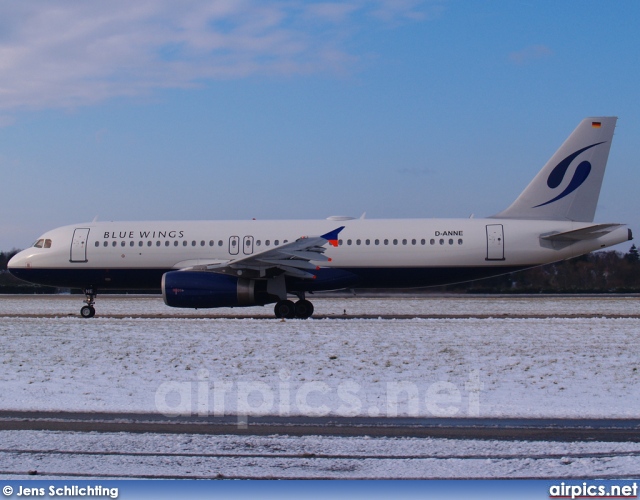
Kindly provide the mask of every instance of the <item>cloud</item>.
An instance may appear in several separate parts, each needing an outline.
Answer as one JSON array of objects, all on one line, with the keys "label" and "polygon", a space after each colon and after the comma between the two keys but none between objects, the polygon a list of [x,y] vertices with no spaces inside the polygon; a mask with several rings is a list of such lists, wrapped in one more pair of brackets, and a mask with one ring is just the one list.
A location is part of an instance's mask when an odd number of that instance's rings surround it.
[{"label": "cloud", "polygon": [[553,51],[548,47],[544,45],[531,45],[519,51],[511,52],[509,56],[510,61],[516,64],[525,64],[537,60],[549,57],[553,55]]},{"label": "cloud", "polygon": [[344,72],[357,64],[358,56],[349,52],[345,41],[360,30],[371,29],[372,18],[381,26],[424,19],[426,9],[424,3],[416,0],[355,0],[343,2],[232,0],[184,0],[180,2],[165,0],[112,0],[108,2],[64,0],[34,0],[27,2],[5,2],[0,23],[0,111],[22,109],[69,108],[94,104],[112,97],[143,95],[162,88],[190,88],[215,79],[233,79],[256,75],[288,76],[324,72]]}]

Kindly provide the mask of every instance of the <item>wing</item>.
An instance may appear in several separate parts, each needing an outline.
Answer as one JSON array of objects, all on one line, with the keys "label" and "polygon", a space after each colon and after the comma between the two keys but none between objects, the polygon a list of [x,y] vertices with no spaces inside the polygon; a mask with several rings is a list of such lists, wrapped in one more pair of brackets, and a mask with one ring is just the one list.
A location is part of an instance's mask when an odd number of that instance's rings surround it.
[{"label": "wing", "polygon": [[292,242],[258,253],[221,263],[216,263],[193,266],[184,270],[204,271],[239,276],[250,279],[264,279],[274,277],[282,274],[298,278],[313,279],[317,276],[312,272],[321,268],[317,263],[328,262],[332,260],[324,255],[327,242],[332,246],[338,247],[338,234],[345,228],[342,226],[321,236],[307,237],[302,237]]}]

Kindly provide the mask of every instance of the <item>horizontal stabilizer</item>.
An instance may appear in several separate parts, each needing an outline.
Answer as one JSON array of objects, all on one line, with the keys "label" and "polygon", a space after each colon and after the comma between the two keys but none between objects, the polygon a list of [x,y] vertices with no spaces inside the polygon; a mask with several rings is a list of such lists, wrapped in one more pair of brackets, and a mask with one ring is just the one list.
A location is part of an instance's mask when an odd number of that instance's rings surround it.
[{"label": "horizontal stabilizer", "polygon": [[552,241],[559,241],[570,242],[595,239],[607,234],[622,224],[597,224],[595,225],[575,230],[541,236],[541,239]]}]

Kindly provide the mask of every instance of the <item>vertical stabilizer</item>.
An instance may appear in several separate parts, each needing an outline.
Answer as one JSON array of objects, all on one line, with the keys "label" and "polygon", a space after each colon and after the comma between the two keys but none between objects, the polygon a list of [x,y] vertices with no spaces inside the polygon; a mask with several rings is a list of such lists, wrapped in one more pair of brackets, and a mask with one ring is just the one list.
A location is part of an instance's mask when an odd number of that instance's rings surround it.
[{"label": "vertical stabilizer", "polygon": [[586,222],[593,222],[616,122],[617,117],[593,117],[584,119],[509,208],[491,217],[498,218],[556,220],[568,220]]}]

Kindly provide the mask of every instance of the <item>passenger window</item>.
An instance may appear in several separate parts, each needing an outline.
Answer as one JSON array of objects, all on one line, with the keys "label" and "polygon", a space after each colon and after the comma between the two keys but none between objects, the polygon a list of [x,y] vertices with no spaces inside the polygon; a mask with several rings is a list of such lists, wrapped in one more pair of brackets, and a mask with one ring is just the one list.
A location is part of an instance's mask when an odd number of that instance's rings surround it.
[{"label": "passenger window", "polygon": [[339,245],[343,245],[343,240],[341,239],[339,239],[338,242]]},{"label": "passenger window", "polygon": [[379,239],[376,239],[375,241],[375,245],[379,245]]},{"label": "passenger window", "polygon": [[365,242],[366,245],[370,245],[370,241],[368,238]]},{"label": "passenger window", "polygon": [[275,246],[278,246],[279,244],[279,240],[275,240],[274,243]]},{"label": "passenger window", "polygon": [[152,242],[150,241],[148,241],[147,244],[148,247],[151,247],[152,246]]},{"label": "passenger window", "polygon": [[116,247],[117,243],[116,241],[113,241],[112,244],[113,247]]},{"label": "passenger window", "polygon": [[209,246],[212,247],[214,246],[214,240],[210,240],[209,242]]},{"label": "passenger window", "polygon": [[39,239],[33,246],[37,248],[42,248],[43,246],[44,241],[43,239]]},{"label": "passenger window", "polygon": [[108,241],[105,241],[103,245],[105,247],[109,246],[108,245]]},{"label": "passenger window", "polygon": [[221,246],[219,247],[223,246],[223,241],[221,240],[218,241],[218,246]]},{"label": "passenger window", "polygon": [[416,245],[417,242],[416,239],[412,239],[412,245]]},{"label": "passenger window", "polygon": [[284,244],[288,243],[288,240],[284,240],[283,243]]},{"label": "passenger window", "polygon": [[458,239],[458,244],[461,245],[463,244],[463,240],[462,239]]},{"label": "passenger window", "polygon": [[397,245],[398,244],[398,240],[396,239],[394,239],[393,242],[394,245]]},{"label": "passenger window", "polygon": [[407,239],[403,239],[402,242],[403,245],[407,245]]},{"label": "passenger window", "polygon": [[206,241],[202,240],[201,239],[200,246],[205,246],[205,242]]},{"label": "passenger window", "polygon": [[141,241],[139,241],[138,246],[141,247],[143,246],[143,242]]},{"label": "passenger window", "polygon": [[426,244],[426,240],[425,239],[421,239],[421,245],[425,245]]},{"label": "passenger window", "polygon": [[159,241],[157,241],[156,244],[157,247],[160,247],[161,246],[161,242]]},{"label": "passenger window", "polygon": [[186,240],[183,240],[183,246],[186,247],[188,243],[187,242]]},{"label": "passenger window", "polygon": [[347,240],[347,245],[351,245],[352,244],[352,240],[350,239]]},{"label": "passenger window", "polygon": [[134,247],[134,241],[130,241],[130,247]]},{"label": "passenger window", "polygon": [[357,241],[356,239],[356,244],[359,245],[361,244],[361,240],[359,238]]},{"label": "passenger window", "polygon": [[430,244],[433,245],[435,244],[435,239],[430,239]]},{"label": "passenger window", "polygon": [[125,241],[121,241],[121,247],[123,247],[127,244],[126,243]]},{"label": "passenger window", "polygon": [[196,245],[196,241],[194,240],[192,240],[191,246],[195,247]]},{"label": "passenger window", "polygon": [[270,246],[270,240],[265,240],[265,246]]},{"label": "passenger window", "polygon": [[387,239],[384,240],[384,245],[388,245],[389,244],[389,240]]},{"label": "passenger window", "polygon": [[179,243],[176,239],[174,242],[174,246],[177,247]]},{"label": "passenger window", "polygon": [[256,246],[261,246],[261,240],[256,240]]},{"label": "passenger window", "polygon": [[99,243],[97,240],[95,243],[95,247],[99,247]]},{"label": "passenger window", "polygon": [[165,245],[167,248],[170,244],[170,243],[167,239],[167,241],[165,241]]},{"label": "passenger window", "polygon": [[452,245],[453,245],[454,241],[453,239],[449,239],[449,244]]},{"label": "passenger window", "polygon": [[444,243],[444,239],[440,239],[439,241],[440,245],[443,245]]}]

